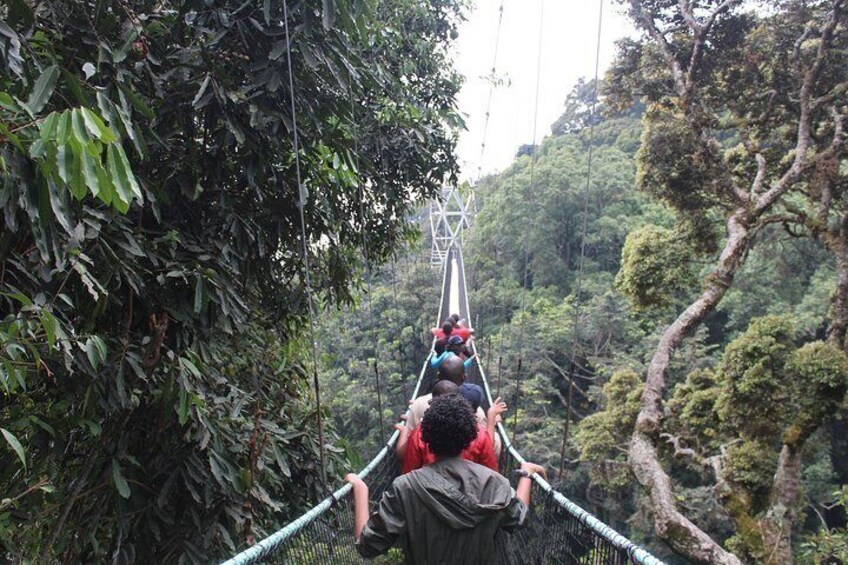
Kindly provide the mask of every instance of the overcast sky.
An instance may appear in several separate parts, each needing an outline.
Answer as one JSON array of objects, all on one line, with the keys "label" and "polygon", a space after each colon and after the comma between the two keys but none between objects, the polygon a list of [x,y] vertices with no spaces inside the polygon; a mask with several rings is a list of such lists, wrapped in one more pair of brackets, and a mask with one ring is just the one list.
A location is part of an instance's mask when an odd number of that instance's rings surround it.
[{"label": "overcast sky", "polygon": [[[506,83],[494,89],[482,163],[482,174],[504,169],[510,164],[518,147],[533,140],[534,113],[537,68],[541,70],[538,99],[537,142],[550,133],[550,125],[562,114],[565,97],[579,78],[593,76],[600,0],[505,0],[496,65],[496,76],[506,79]],[[481,159],[481,147],[490,82],[484,78],[490,73],[493,63],[500,0],[475,0],[475,5],[460,30],[456,58],[457,68],[466,76],[466,82],[459,95],[459,109],[465,115],[468,131],[461,133],[458,150],[463,180],[476,178]],[[634,34],[632,26],[610,0],[604,0],[600,58],[600,76],[614,57],[614,41],[622,36]],[[537,67],[540,21],[542,46],[540,66]]]}]

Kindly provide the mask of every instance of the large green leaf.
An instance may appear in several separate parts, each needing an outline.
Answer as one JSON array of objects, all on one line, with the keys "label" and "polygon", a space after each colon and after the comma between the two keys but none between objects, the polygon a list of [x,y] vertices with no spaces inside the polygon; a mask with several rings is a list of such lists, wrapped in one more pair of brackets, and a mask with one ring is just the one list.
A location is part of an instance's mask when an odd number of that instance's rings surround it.
[{"label": "large green leaf", "polygon": [[57,124],[60,118],[60,114],[52,111],[44,120],[41,124],[39,129],[40,131],[40,137],[45,143],[55,139],[57,127]]},{"label": "large green leaf", "polygon": [[107,168],[115,190],[114,196],[128,206],[132,201],[132,190],[129,185],[125,170],[123,168],[117,153],[117,146],[111,143],[107,148]]},{"label": "large green leaf", "polygon": [[122,470],[120,464],[116,458],[112,458],[112,476],[114,484],[119,494],[123,498],[129,498],[131,494],[131,490],[128,483],[122,474]]},{"label": "large green leaf", "polygon": [[52,178],[48,178],[47,182],[51,207],[55,217],[67,234],[72,235],[74,234],[75,221],[69,200],[69,192],[62,187],[57,186],[57,182]]},{"label": "large green leaf", "polygon": [[179,391],[178,419],[181,426],[186,424],[188,417],[188,397],[187,392],[184,386],[180,386]]},{"label": "large green leaf", "polygon": [[204,80],[201,84],[192,102],[192,106],[196,109],[202,108],[206,103],[201,104],[201,100],[202,100],[211,80],[211,75],[207,74]]},{"label": "large green leaf", "polygon": [[56,326],[56,320],[52,313],[45,309],[42,309],[39,314],[39,318],[46,335],[48,341],[48,345],[51,349],[55,344]]},{"label": "large green leaf", "polygon": [[81,147],[86,147],[91,140],[91,138],[88,133],[82,111],[78,108],[73,110],[70,112],[71,118],[71,132],[73,137]]},{"label": "large green leaf", "polygon": [[73,175],[74,157],[72,147],[67,143],[63,141],[58,142],[57,155],[57,168],[56,168],[59,178],[65,183],[70,183]]},{"label": "large green leaf", "polygon": [[127,57],[132,47],[133,43],[139,35],[140,29],[133,25],[128,31],[121,46],[112,53],[113,62],[117,64],[123,62]]},{"label": "large green leaf", "polygon": [[55,88],[60,72],[58,65],[53,65],[48,67],[44,70],[36,81],[26,103],[27,107],[32,114],[36,114],[40,112],[49,100]]},{"label": "large green leaf", "polygon": [[127,157],[122,147],[118,144],[109,144],[107,150],[107,164],[110,175],[111,175],[119,197],[127,203],[131,203],[134,197],[140,200],[142,197],[140,189],[134,176],[130,168]]},{"label": "large green leaf", "polygon": [[93,335],[90,339],[94,344],[98,354],[102,362],[107,362],[108,358],[108,347],[102,338],[98,335]]},{"label": "large green leaf", "polygon": [[82,170],[85,183],[90,193],[94,196],[98,196],[100,192],[98,169],[101,168],[99,160],[92,157],[89,151],[86,150],[81,152],[82,162]]},{"label": "large green leaf", "polygon": [[149,119],[155,119],[155,113],[134,90],[123,85],[120,85],[120,91],[129,101],[133,108],[145,117]]},{"label": "large green leaf", "polygon": [[83,199],[87,193],[87,188],[83,171],[83,163],[85,150],[72,140],[67,146],[71,154],[72,164],[70,179],[70,185],[71,191],[75,197],[79,200]]},{"label": "large green leaf", "polygon": [[119,198],[115,198],[115,189],[111,176],[102,165],[97,168],[98,183],[100,191],[98,196],[106,205],[112,205],[122,213],[124,213],[128,210],[129,206]]},{"label": "large green leaf", "polygon": [[99,352],[95,343],[92,339],[88,339],[84,345],[84,349],[89,362],[95,371],[100,367],[101,360]]},{"label": "large green leaf", "polygon": [[111,129],[107,127],[100,117],[88,108],[83,107],[79,109],[84,121],[86,128],[90,134],[98,139],[105,144],[117,141],[117,137]]},{"label": "large green leaf", "polygon": [[0,428],[0,431],[4,437],[6,441],[17,455],[21,462],[25,469],[26,467],[26,461],[25,452],[20,442],[16,436],[4,428]]}]

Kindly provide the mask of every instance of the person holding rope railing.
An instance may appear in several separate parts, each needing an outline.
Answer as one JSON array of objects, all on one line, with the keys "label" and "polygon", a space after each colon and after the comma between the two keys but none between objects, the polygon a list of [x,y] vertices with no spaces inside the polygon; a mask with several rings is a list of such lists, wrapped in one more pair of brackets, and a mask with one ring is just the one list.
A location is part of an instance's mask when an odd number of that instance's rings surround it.
[{"label": "person holding rope railing", "polygon": [[436,458],[436,462],[396,478],[383,494],[376,512],[369,517],[368,486],[355,474],[349,474],[344,478],[352,485],[354,498],[354,533],[357,551],[364,557],[372,558],[385,552],[399,542],[406,554],[408,563],[415,565],[438,564],[491,565],[498,563],[497,546],[502,533],[512,531],[524,525],[530,501],[531,477],[536,473],[546,476],[541,465],[524,462],[519,471],[522,475],[515,491],[511,488],[508,480],[495,471],[458,457],[478,435],[478,428],[469,403],[459,395],[450,394],[434,399],[421,422],[422,438]]}]

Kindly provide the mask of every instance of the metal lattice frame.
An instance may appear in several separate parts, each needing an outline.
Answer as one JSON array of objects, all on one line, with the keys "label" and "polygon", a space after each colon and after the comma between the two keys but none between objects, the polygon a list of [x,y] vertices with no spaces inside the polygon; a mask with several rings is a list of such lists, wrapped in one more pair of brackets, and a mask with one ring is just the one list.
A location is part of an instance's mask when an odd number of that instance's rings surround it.
[{"label": "metal lattice frame", "polygon": [[450,250],[461,245],[463,232],[471,226],[475,211],[474,191],[470,190],[465,200],[456,186],[442,188],[441,199],[432,201],[429,206],[429,217],[431,240],[431,266],[440,268],[444,265]]}]

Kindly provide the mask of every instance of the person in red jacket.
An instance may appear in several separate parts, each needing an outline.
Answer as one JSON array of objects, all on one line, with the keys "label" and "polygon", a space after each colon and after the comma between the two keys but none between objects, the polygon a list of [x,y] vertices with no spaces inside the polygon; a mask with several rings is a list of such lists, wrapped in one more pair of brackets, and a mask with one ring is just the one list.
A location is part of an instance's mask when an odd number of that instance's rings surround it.
[{"label": "person in red jacket", "polygon": [[[491,438],[486,427],[478,425],[477,436],[460,454],[460,458],[477,463],[498,472],[499,468]],[[437,458],[428,448],[422,437],[422,432],[420,424],[411,432],[407,441],[401,471],[404,474],[435,462]],[[468,403],[469,411],[474,412]],[[457,394],[455,391],[450,394]]]}]

